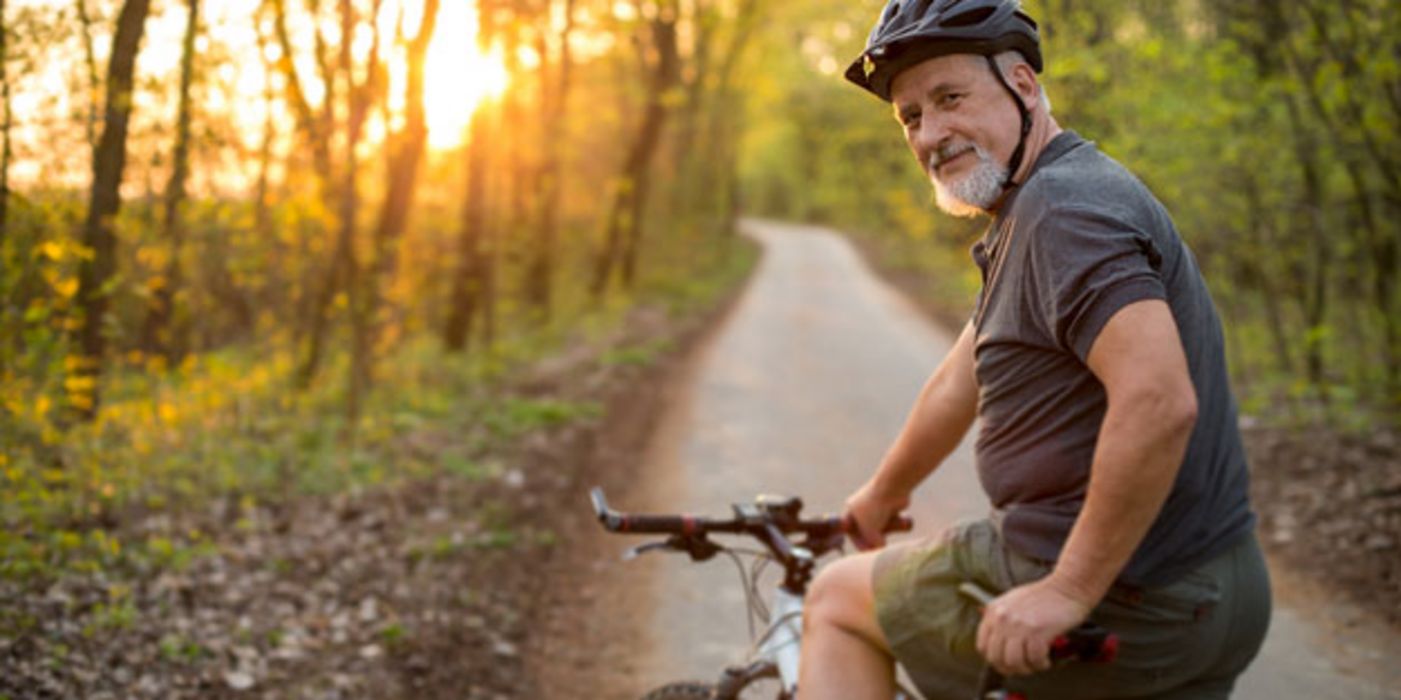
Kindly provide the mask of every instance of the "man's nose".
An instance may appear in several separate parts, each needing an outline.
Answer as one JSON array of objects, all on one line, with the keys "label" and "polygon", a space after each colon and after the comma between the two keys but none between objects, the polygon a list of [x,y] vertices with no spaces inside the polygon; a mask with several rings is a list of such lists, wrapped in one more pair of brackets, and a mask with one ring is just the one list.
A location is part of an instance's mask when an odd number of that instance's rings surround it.
[{"label": "man's nose", "polygon": [[[920,155],[926,161],[936,153],[939,147],[947,141],[949,134],[943,120],[933,116],[922,116],[918,127],[912,135],[912,145],[916,153]],[[924,165],[928,167],[927,161]]]}]

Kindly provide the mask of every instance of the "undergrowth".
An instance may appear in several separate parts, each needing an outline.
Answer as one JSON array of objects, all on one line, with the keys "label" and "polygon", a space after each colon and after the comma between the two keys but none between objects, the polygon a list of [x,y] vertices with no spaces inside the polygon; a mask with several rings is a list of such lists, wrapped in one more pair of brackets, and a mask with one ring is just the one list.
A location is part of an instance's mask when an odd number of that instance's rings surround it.
[{"label": "undergrowth", "polygon": [[[503,334],[490,350],[451,355],[428,333],[407,340],[380,364],[376,388],[352,425],[344,409],[345,356],[332,358],[315,387],[300,393],[292,388],[296,356],[288,349],[236,348],[190,358],[178,367],[165,368],[133,356],[104,379],[105,404],[95,422],[69,424],[48,394],[10,385],[0,396],[0,577],[37,584],[68,572],[86,574],[119,570],[178,569],[212,548],[210,533],[170,526],[219,502],[237,512],[252,512],[259,504],[385,485],[438,474],[477,481],[501,472],[484,455],[529,433],[601,415],[600,405],[548,396],[513,396],[507,390],[513,377],[537,361],[583,343],[597,346],[597,361],[603,365],[648,363],[671,347],[665,339],[614,347],[606,345],[632,309],[644,303],[680,316],[708,306],[745,276],[755,257],[749,246],[737,246],[704,274],[672,275],[642,280],[635,295],[616,295],[564,320]],[[509,547],[515,536],[503,530],[472,546]],[[109,622],[120,625],[124,609],[114,600]],[[171,642],[172,656],[189,653],[177,642]]]}]

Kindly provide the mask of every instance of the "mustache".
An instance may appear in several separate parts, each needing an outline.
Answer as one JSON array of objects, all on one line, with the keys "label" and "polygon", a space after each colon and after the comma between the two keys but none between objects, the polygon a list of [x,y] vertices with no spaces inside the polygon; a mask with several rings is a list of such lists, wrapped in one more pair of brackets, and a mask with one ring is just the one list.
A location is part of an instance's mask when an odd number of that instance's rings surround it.
[{"label": "mustache", "polygon": [[945,163],[968,152],[973,152],[981,158],[985,157],[982,149],[976,144],[969,142],[954,142],[940,145],[930,157],[928,165],[931,171],[936,170]]}]

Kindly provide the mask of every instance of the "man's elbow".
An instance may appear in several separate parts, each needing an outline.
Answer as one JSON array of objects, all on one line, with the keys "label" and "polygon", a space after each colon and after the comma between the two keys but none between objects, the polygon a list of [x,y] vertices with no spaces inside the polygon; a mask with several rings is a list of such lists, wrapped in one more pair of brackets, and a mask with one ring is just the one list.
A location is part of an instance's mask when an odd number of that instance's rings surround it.
[{"label": "man's elbow", "polygon": [[[1133,407],[1132,413],[1151,429],[1161,432],[1165,436],[1189,435],[1195,426],[1198,414],[1197,396],[1193,385],[1189,382],[1167,382],[1142,385],[1121,399],[1121,405]],[[1111,394],[1110,401],[1111,406],[1116,402]]]},{"label": "man's elbow", "polygon": [[1195,388],[1188,384],[1185,390],[1176,392],[1177,399],[1171,413],[1173,424],[1182,432],[1189,435],[1195,427],[1198,416],[1198,403]]}]

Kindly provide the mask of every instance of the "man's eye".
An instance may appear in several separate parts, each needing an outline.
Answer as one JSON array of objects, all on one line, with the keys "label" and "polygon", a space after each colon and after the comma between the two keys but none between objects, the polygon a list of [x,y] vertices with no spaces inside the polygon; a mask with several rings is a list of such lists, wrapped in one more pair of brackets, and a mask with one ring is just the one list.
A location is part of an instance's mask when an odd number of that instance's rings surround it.
[{"label": "man's eye", "polygon": [[965,95],[961,93],[948,93],[940,97],[939,102],[940,107],[945,109],[954,107]]},{"label": "man's eye", "polygon": [[921,116],[919,112],[910,112],[902,116],[901,123],[907,128],[912,128],[917,125]]}]

